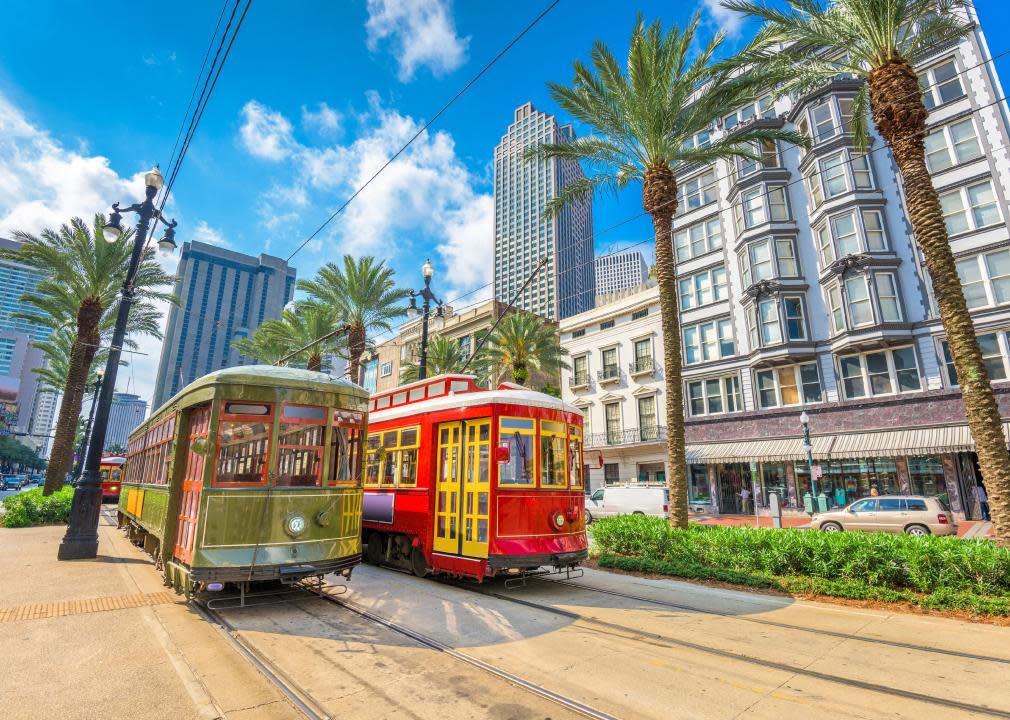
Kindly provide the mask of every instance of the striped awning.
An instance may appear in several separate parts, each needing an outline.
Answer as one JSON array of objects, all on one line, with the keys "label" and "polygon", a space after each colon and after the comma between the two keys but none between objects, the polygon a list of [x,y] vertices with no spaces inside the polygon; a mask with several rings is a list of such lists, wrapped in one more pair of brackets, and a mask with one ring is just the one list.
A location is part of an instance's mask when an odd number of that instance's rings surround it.
[{"label": "striped awning", "polygon": [[[806,460],[807,455],[800,438],[775,438],[769,439],[688,445],[686,449],[688,463],[703,463],[708,464],[753,461],[775,461]],[[813,453],[815,457],[825,457],[830,450],[834,436],[812,437]]]},{"label": "striped awning", "polygon": [[[974,443],[967,425],[953,425],[816,436],[812,437],[814,459],[841,459],[910,456],[974,451]],[[806,452],[799,437],[746,440],[699,444],[689,444],[686,449],[688,463],[714,464],[719,463],[806,460]],[[1010,422],[1003,422],[1004,437],[1010,438]]]}]

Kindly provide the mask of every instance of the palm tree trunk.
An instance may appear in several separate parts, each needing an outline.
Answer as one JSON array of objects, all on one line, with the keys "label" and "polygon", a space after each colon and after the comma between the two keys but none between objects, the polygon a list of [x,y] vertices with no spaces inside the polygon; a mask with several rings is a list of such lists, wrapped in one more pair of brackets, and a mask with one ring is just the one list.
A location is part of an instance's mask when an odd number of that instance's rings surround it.
[{"label": "palm tree trunk", "polygon": [[97,303],[84,303],[79,310],[77,317],[77,334],[71,349],[67,378],[54,435],[54,441],[46,474],[43,495],[49,495],[63,487],[64,480],[73,460],[74,442],[91,365],[100,341],[99,325],[102,309]]},{"label": "palm tree trunk", "polygon": [[969,313],[949,242],[940,204],[925,161],[924,140],[927,112],[922,102],[917,76],[909,63],[900,60],[872,71],[869,79],[870,105],[876,125],[890,146],[903,180],[909,216],[915,237],[923,253],[959,382],[969,427],[974,440],[980,468],[988,494],[997,543],[1010,547],[1010,460],[1000,414],[978,344],[973,322]]},{"label": "palm tree trunk", "polygon": [[321,364],[322,360],[321,356],[317,353],[311,353],[307,361],[307,370],[319,372],[321,369]]},{"label": "palm tree trunk", "polygon": [[349,377],[352,382],[357,383],[361,383],[360,370],[360,361],[366,347],[366,335],[364,326],[352,326],[348,334]]},{"label": "palm tree trunk", "polygon": [[663,339],[664,375],[666,395],[667,463],[667,482],[669,490],[670,524],[678,528],[688,528],[688,492],[683,403],[682,362],[676,271],[672,242],[672,218],[676,209],[676,179],[668,166],[647,168],[643,182],[643,206],[653,219],[656,251],[655,271],[659,288]]}]

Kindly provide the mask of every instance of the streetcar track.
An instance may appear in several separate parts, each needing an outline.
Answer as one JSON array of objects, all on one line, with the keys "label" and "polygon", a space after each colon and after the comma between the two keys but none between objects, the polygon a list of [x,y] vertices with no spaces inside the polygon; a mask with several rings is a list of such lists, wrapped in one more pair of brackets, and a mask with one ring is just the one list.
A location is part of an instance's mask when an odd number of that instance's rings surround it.
[{"label": "streetcar track", "polygon": [[980,704],[976,705],[897,688],[893,688],[862,680],[847,678],[799,666],[717,648],[690,641],[641,630],[530,601],[473,588],[474,592],[557,615],[571,620],[597,626],[626,639],[637,639],[654,645],[682,648],[748,664],[772,669],[894,697],[995,717],[1010,718],[1010,711],[993,708]]},{"label": "streetcar track", "polygon": [[921,652],[938,654],[972,660],[1010,665],[1010,658],[1006,658],[984,655],[944,648],[926,646],[894,640],[861,636],[839,631],[824,630],[761,618],[747,617],[735,613],[698,607],[586,585],[564,580],[555,580],[544,578],[536,578],[537,580],[647,603],[659,606],[717,616],[773,627],[804,632],[821,636],[826,636],[866,643],[876,644]]}]

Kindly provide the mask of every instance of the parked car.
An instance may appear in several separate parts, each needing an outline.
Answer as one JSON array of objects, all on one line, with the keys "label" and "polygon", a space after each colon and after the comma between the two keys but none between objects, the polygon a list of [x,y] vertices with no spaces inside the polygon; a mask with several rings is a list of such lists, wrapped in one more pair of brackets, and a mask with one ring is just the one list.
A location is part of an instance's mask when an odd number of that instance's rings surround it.
[{"label": "parked car", "polygon": [[1,481],[3,490],[7,490],[12,489],[17,490],[22,487],[21,478],[17,475],[9,474],[3,476]]},{"label": "parked car", "polygon": [[894,495],[866,498],[856,501],[844,508],[822,513],[815,513],[811,518],[811,526],[826,532],[855,531],[881,531],[921,536],[928,535],[956,535],[958,527],[949,508],[940,497]]},{"label": "parked car", "polygon": [[668,507],[668,488],[664,486],[630,485],[626,486],[609,486],[598,489],[585,499],[585,518],[587,525],[596,519],[625,514],[647,515],[666,518],[669,516]]}]

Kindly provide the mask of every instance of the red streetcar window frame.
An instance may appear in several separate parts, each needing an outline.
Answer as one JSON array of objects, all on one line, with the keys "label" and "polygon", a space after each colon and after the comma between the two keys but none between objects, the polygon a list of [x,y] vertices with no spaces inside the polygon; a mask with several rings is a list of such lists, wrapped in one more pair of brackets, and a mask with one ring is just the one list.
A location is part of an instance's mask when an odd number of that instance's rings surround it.
[{"label": "red streetcar window frame", "polygon": [[[222,405],[222,409],[218,424],[218,434],[214,459],[213,476],[213,486],[224,488],[261,487],[267,485],[272,446],[276,428],[274,426],[275,408],[273,403],[267,402],[237,401],[225,401]],[[262,470],[261,481],[249,483],[227,482],[219,482],[218,471],[220,460],[220,455],[223,445],[220,441],[220,425],[228,421],[266,423],[270,427]],[[224,411],[231,405],[262,405],[269,409],[267,414],[232,414]]]}]

